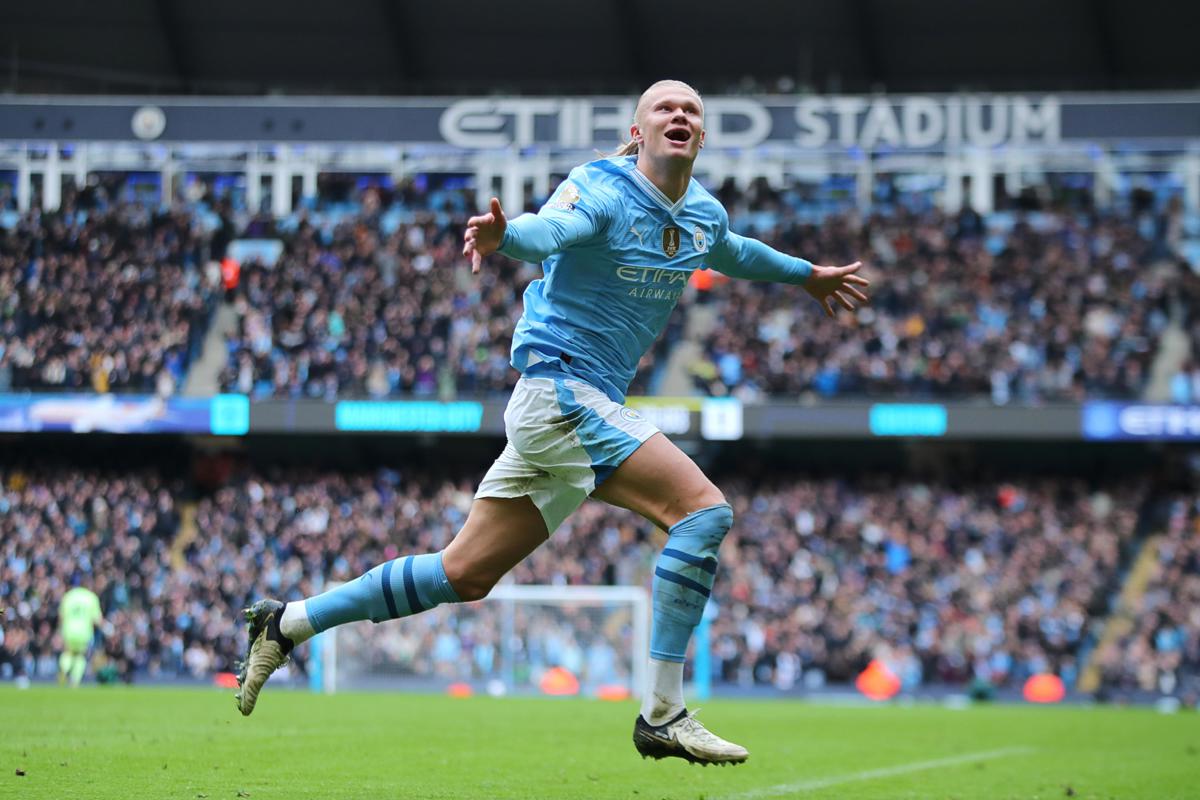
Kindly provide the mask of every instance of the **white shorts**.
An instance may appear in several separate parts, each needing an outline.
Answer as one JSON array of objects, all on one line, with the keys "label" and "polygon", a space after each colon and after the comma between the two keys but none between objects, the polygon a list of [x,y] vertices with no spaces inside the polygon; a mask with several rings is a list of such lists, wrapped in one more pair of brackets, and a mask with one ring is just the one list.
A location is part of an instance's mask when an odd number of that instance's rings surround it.
[{"label": "white shorts", "polygon": [[523,376],[516,385],[504,415],[508,444],[484,477],[475,496],[506,498],[529,496],[541,512],[551,534],[604,480],[658,429],[637,412],[611,400],[607,395],[584,381],[558,373],[535,377]]}]

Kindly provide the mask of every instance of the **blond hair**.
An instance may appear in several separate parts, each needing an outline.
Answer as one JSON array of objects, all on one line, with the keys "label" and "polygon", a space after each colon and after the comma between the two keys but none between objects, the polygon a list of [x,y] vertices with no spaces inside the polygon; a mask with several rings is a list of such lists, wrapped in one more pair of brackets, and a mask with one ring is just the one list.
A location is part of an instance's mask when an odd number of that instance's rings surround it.
[{"label": "blond hair", "polygon": [[[698,91],[685,82],[672,79],[664,79],[654,83],[645,90],[640,97],[636,106],[633,120],[633,124],[640,124],[640,120],[645,109],[645,105],[648,97],[654,90],[667,86],[682,89],[693,93],[700,101],[702,115],[703,113],[703,100]],[[638,145],[636,140],[631,140],[620,145],[609,157],[636,155],[638,151]]]}]

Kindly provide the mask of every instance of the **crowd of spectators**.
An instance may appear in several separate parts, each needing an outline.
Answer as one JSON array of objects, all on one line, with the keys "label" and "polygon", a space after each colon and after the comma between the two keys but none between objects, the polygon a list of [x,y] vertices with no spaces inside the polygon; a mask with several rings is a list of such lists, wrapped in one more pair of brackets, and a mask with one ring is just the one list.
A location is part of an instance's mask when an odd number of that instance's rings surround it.
[{"label": "crowd of spectators", "polygon": [[54,676],[62,645],[57,633],[58,603],[75,582],[94,590],[101,598],[106,622],[99,662],[110,666],[115,675],[171,675],[183,673],[191,624],[184,608],[168,602],[168,588],[179,583],[171,568],[170,549],[179,528],[179,503],[183,482],[161,478],[158,470],[108,471],[81,469],[25,469],[0,466],[0,610],[0,678]]},{"label": "crowd of spectators", "polygon": [[263,397],[380,397],[402,395],[431,398],[506,392],[516,381],[507,359],[512,332],[521,311],[521,293],[533,275],[530,267],[497,258],[479,276],[472,276],[461,255],[461,233],[469,210],[469,193],[440,191],[399,196],[384,214],[369,192],[360,211],[335,224],[319,226],[302,216],[294,228],[276,231],[286,247],[278,262],[268,267],[257,261],[244,265],[236,302],[241,321],[229,341],[229,361],[221,380],[224,389]]},{"label": "crowd of spectators", "polygon": [[1182,328],[1187,342],[1186,357],[1180,359],[1177,366],[1170,379],[1170,395],[1173,402],[1183,404],[1200,403],[1200,274],[1188,271],[1185,275],[1180,295],[1184,319]]},{"label": "crowd of spectators", "polygon": [[[1071,683],[1093,618],[1104,615],[1116,589],[1123,545],[1132,538],[1141,491],[1133,486],[1090,488],[1071,479],[944,485],[882,478],[818,479],[795,476],[753,484],[738,478],[722,481],[737,521],[722,548],[712,636],[716,680],[745,686],[810,687],[849,681],[872,659],[884,659],[910,689],[924,683],[1017,685],[1030,674],[1052,670]],[[52,675],[56,601],[75,578],[96,589],[116,633],[103,640],[108,655],[129,677],[205,676],[232,668],[246,646],[235,612],[257,597],[300,598],[353,578],[388,558],[442,549],[467,517],[475,476],[417,476],[390,470],[352,474],[291,470],[243,473],[197,502],[194,525],[180,524],[183,486],[143,473],[5,471],[0,477],[0,603],[8,608],[1,661],[30,674]],[[516,582],[567,585],[648,584],[664,535],[630,512],[589,502],[511,576]],[[479,680],[498,668],[494,625],[451,608],[425,618],[358,632],[376,638],[394,673]],[[559,643],[560,661],[612,668],[629,654],[615,654],[620,635],[571,645]],[[1195,548],[1176,565],[1195,581]],[[1168,596],[1187,575],[1164,574]],[[1186,623],[1187,602],[1171,600],[1170,608]],[[307,648],[296,655],[302,668]]]},{"label": "crowd of spectators", "polygon": [[789,480],[763,484],[725,483],[737,521],[722,550],[718,599],[724,609],[714,624],[714,647],[725,680],[744,684],[769,682],[785,688],[799,682],[849,681],[873,658],[886,662],[909,689],[923,682],[1019,686],[1032,673],[1055,672],[1072,684],[1092,618],[1106,615],[1108,597],[1117,589],[1122,547],[1133,537],[1141,492],[1136,486],[1090,488],[1078,481],[1058,479],[952,485],[882,478],[861,480]]},{"label": "crowd of spectators", "polygon": [[78,195],[70,194],[59,212],[44,215],[33,210],[8,227],[0,226],[0,390],[29,390],[93,392],[130,391],[171,395],[179,389],[188,365],[203,337],[216,277],[206,271],[211,235],[185,211],[150,211],[143,205],[123,203],[84,204]]},{"label": "crowd of spectators", "polygon": [[[360,205],[344,214],[318,213],[272,231],[285,245],[278,263],[251,262],[244,266],[236,297],[240,323],[229,338],[229,361],[220,381],[225,390],[263,397],[370,397],[409,396],[435,398],[506,395],[518,377],[508,364],[512,333],[521,314],[523,289],[541,273],[537,266],[493,256],[479,275],[471,274],[461,252],[464,224],[474,209],[474,193],[468,190],[432,189],[409,181],[387,196],[386,209],[378,191],[365,191]],[[679,316],[663,343],[647,354],[635,390],[643,390],[668,342],[678,338]]]},{"label": "crowd of spectators", "polygon": [[1097,654],[1105,691],[1116,694],[1135,692],[1182,697],[1194,704],[1200,701],[1200,506],[1194,496],[1175,497],[1171,502],[1166,531],[1151,542],[1153,562],[1146,589],[1132,609],[1132,626],[1128,633],[1106,643]]},{"label": "crowd of spectators", "polygon": [[934,211],[915,215],[902,209],[863,218],[852,212],[811,225],[798,217],[788,194],[758,184],[750,192],[722,192],[734,227],[760,236],[778,248],[826,265],[864,261],[871,286],[871,303],[853,316],[842,312],[836,320],[827,320],[801,288],[769,286],[742,281],[721,282],[709,292],[717,323],[705,338],[703,355],[690,365],[698,389],[709,394],[736,394],[751,400],[765,395],[986,397],[997,404],[1137,397],[1144,388],[1160,336],[1170,320],[1170,300],[1184,276],[1176,261],[1163,257],[1162,244],[1141,234],[1136,218],[1055,213],[977,215],[969,211],[953,216]]},{"label": "crowd of spectators", "polygon": [[[252,259],[242,265],[239,286],[228,294],[238,313],[219,383],[223,390],[263,397],[435,397],[503,395],[516,381],[507,357],[525,286],[540,274],[538,267],[496,257],[475,277],[461,255],[461,229],[476,206],[473,190],[409,180],[386,192],[369,187],[339,205],[320,205],[283,220],[213,211],[194,203],[155,213],[136,203],[111,202],[86,207],[72,194],[56,215],[28,214],[0,232],[0,388],[171,393],[177,389],[204,333],[218,282],[214,261],[232,237],[279,239],[285,247],[277,262]],[[702,341],[702,355],[689,365],[698,392],[747,398],[871,396],[989,397],[996,404],[1135,397],[1141,392],[1184,277],[1167,256],[1172,251],[1135,217],[1053,212],[948,215],[895,208],[864,218],[853,212],[816,219],[804,213],[803,197],[759,182],[744,190],[727,185],[718,191],[736,229],[820,263],[866,262],[873,301],[856,314],[828,321],[801,288],[720,280],[710,290],[687,292],[665,335],[644,360],[632,392],[652,390],[694,302],[706,302],[716,323]],[[1192,397],[1199,372],[1186,363],[1172,386],[1176,395]]]},{"label": "crowd of spectators", "polygon": [[[707,290],[686,293],[664,337],[643,361],[633,393],[655,386],[656,373],[681,335],[690,304],[707,303],[716,323],[703,340],[702,355],[689,365],[698,392],[757,400],[769,395],[986,397],[997,404],[1136,397],[1143,389],[1182,276],[1154,236],[1144,236],[1137,219],[1057,212],[949,215],[896,208],[864,219],[853,212],[813,221],[801,214],[799,197],[759,182],[744,192],[727,185],[719,193],[738,229],[819,263],[866,262],[873,301],[857,313],[828,321],[801,288],[722,280]],[[524,288],[538,269],[496,257],[478,277],[469,275],[459,251],[462,225],[474,206],[470,191],[407,192],[385,207],[368,191],[360,211],[334,227],[307,224],[280,233],[287,249],[274,267],[250,266],[239,304],[242,322],[230,342],[230,361],[221,381],[227,390],[271,396],[442,396],[502,393],[514,383],[506,359]]]}]

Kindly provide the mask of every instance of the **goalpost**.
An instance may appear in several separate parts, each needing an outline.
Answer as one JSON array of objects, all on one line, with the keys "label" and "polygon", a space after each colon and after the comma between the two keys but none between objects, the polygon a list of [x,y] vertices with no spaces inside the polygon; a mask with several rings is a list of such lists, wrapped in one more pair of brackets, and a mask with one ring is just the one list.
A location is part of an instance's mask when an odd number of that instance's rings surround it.
[{"label": "goalpost", "polygon": [[650,598],[647,589],[637,586],[573,586],[501,584],[495,587],[486,599],[471,603],[446,605],[420,615],[376,625],[363,623],[341,626],[319,635],[319,687],[326,693],[348,690],[444,691],[450,686],[461,692],[486,692],[490,694],[572,694],[613,697],[642,695],[650,626]]}]

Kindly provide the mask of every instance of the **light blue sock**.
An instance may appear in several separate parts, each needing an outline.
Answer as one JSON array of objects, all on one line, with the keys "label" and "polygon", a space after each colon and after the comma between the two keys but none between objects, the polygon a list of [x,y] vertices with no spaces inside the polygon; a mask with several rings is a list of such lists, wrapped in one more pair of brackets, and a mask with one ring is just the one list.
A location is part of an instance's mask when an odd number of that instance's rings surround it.
[{"label": "light blue sock", "polygon": [[420,613],[444,603],[461,602],[445,574],[442,552],[401,557],[375,567],[355,580],[307,600],[305,606],[309,622],[316,633],[344,623],[368,619],[376,623]]},{"label": "light blue sock", "polygon": [[657,562],[652,587],[653,611],[650,656],[658,660],[683,662],[692,632],[701,619],[716,574],[718,549],[733,520],[732,508],[725,503],[693,512],[670,528],[668,541]]}]

